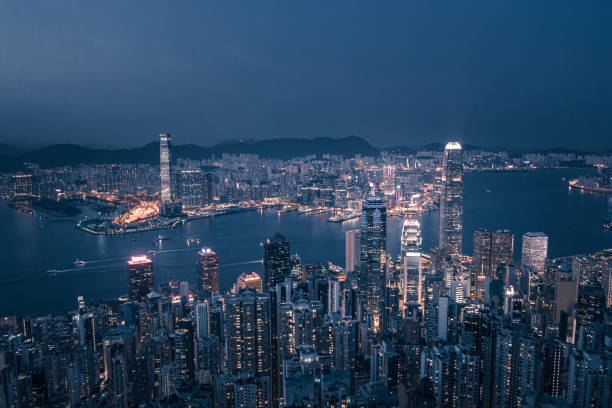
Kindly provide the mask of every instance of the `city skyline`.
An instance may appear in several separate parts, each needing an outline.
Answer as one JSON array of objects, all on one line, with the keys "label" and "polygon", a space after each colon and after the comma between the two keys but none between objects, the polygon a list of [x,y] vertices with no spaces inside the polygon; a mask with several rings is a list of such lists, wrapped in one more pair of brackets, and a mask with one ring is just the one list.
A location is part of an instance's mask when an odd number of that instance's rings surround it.
[{"label": "city skyline", "polygon": [[610,47],[612,7],[607,4],[477,2],[461,4],[338,2],[280,3],[134,2],[71,0],[37,3],[31,8],[19,2],[0,3],[0,138],[0,149],[0,408],[612,408],[612,177]]}]

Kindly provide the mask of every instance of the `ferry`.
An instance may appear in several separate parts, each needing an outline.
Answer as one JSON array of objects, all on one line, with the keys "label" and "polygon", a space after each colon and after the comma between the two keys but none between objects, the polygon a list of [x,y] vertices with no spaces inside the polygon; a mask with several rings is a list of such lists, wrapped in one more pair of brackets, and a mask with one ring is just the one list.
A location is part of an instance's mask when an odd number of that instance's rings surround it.
[{"label": "ferry", "polygon": [[187,246],[191,246],[189,245],[194,244],[199,245],[200,241],[199,238],[192,237],[188,237],[186,241]]},{"label": "ferry", "polygon": [[81,267],[85,266],[87,263],[87,262],[82,260],[76,259],[73,263],[74,266]]}]

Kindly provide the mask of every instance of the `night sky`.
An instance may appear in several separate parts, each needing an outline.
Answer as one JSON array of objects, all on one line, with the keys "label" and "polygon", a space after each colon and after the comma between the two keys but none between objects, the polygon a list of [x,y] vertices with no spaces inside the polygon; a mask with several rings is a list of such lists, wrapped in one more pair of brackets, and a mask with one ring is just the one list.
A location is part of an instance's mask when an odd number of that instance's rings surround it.
[{"label": "night sky", "polygon": [[520,149],[563,147],[590,149],[612,148],[612,1],[301,1],[214,1],[4,0],[0,2],[0,142],[27,144],[71,142],[94,146],[138,146],[154,140],[159,132],[171,131],[177,143],[211,144],[238,138],[306,137],[359,135],[379,147],[402,145],[413,146],[452,139],[481,146]]}]

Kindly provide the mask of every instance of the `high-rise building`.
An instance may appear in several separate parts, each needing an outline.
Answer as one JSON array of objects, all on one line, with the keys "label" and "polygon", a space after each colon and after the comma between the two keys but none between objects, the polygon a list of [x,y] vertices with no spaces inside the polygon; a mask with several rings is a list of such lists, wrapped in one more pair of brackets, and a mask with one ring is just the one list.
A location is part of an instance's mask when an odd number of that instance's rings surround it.
[{"label": "high-rise building", "polygon": [[251,288],[241,290],[238,294],[227,296],[225,303],[225,317],[227,344],[227,362],[229,370],[245,370],[260,374],[269,372],[271,364],[271,355],[270,298],[267,294],[257,293]]},{"label": "high-rise building", "polygon": [[205,173],[202,177],[202,205],[209,205],[213,203],[213,178],[211,173]]},{"label": "high-rise building", "polygon": [[289,276],[291,269],[291,262],[290,247],[289,243],[285,237],[279,233],[275,233],[273,237],[267,239],[264,244],[264,257],[263,261],[264,279],[264,288],[274,288],[276,284],[284,282],[285,277]]},{"label": "high-rise building", "polygon": [[183,209],[195,209],[201,207],[203,202],[203,193],[202,189],[203,187],[201,171],[197,169],[178,170],[175,174],[176,196],[181,201]]},{"label": "high-rise building", "polygon": [[238,277],[235,289],[236,294],[240,289],[250,288],[255,289],[260,294],[263,290],[263,284],[260,275],[255,272],[250,273],[243,273]]},{"label": "high-rise building", "polygon": [[202,250],[197,253],[198,263],[199,284],[199,288],[204,291],[219,292],[219,265],[218,256],[211,248],[202,248]]},{"label": "high-rise building", "polygon": [[345,271],[348,273],[354,272],[359,265],[359,260],[360,234],[359,230],[346,230],[345,241],[346,248],[345,251]]},{"label": "high-rise building", "polygon": [[360,267],[358,275],[358,285],[361,308],[372,318],[373,328],[377,329],[380,323],[383,295],[383,289],[386,282],[385,276],[386,256],[386,209],[381,199],[375,196],[371,196],[363,203],[360,224]]},{"label": "high-rise building", "polygon": [[511,231],[507,230],[498,230],[492,233],[491,251],[492,267],[493,272],[499,264],[513,265],[514,261],[513,257],[514,251],[514,236]]},{"label": "high-rise building", "polygon": [[162,205],[167,202],[171,201],[171,177],[170,173],[171,155],[171,138],[170,134],[160,134],[160,168],[161,190],[161,201]]},{"label": "high-rise building", "polygon": [[505,264],[509,265],[513,264],[514,240],[513,234],[508,230],[498,230],[495,232],[491,232],[485,229],[476,229],[473,234],[473,256],[471,270],[472,274],[476,276],[491,275],[496,269],[499,264]]},{"label": "high-rise building", "polygon": [[402,284],[403,294],[403,304],[414,303],[421,304],[422,285],[421,244],[422,240],[420,230],[420,223],[414,219],[406,219],[403,224],[401,242],[401,248],[403,260],[403,280]]},{"label": "high-rise building", "polygon": [[209,304],[206,300],[205,302],[198,303],[195,308],[196,314],[196,325],[197,337],[199,341],[205,338],[209,337],[210,329]]},{"label": "high-rise building", "polygon": [[147,294],[153,291],[154,286],[153,275],[153,264],[151,259],[144,255],[142,256],[133,256],[127,261],[129,277],[129,300],[140,302],[145,301]]},{"label": "high-rise building", "polygon": [[474,277],[488,275],[491,273],[492,265],[492,255],[491,246],[492,236],[491,232],[485,229],[476,229],[473,234],[473,247],[471,272]]},{"label": "high-rise building", "polygon": [[547,257],[548,241],[548,236],[541,232],[528,232],[523,235],[522,242],[522,246],[521,263],[523,267],[531,267],[539,274],[543,274],[545,269],[545,262]]},{"label": "high-rise building", "polygon": [[175,331],[174,336],[175,364],[175,373],[177,385],[184,381],[194,378],[194,368],[195,364],[194,353],[194,341],[193,332],[190,321],[185,321],[184,325]]},{"label": "high-rise building", "polygon": [[462,255],[463,203],[463,177],[462,148],[460,144],[456,142],[449,142],[446,146],[443,161],[441,194],[440,197],[440,225],[439,246],[443,249],[444,255],[457,259]]}]

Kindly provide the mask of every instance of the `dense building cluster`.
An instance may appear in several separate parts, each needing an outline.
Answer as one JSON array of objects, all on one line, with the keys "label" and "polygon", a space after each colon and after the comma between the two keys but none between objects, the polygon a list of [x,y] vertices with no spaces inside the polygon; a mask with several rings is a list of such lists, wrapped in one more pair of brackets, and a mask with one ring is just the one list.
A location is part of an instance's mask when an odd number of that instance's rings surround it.
[{"label": "dense building cluster", "polygon": [[[263,273],[243,273],[229,292],[219,288],[219,254],[207,247],[196,253],[197,287],[174,281],[155,286],[154,262],[145,255],[134,255],[128,262],[127,296],[110,301],[89,303],[79,298],[76,310],[64,316],[6,317],[0,320],[0,408],[41,406],[186,407],[423,407],[482,408],[551,407],[608,408],[612,405],[612,250],[556,259],[548,258],[548,237],[542,233],[527,233],[522,236],[520,257],[515,257],[515,240],[512,231],[473,230],[473,257],[462,255],[464,154],[459,143],[449,143],[441,157],[439,247],[423,250],[419,221],[406,217],[401,233],[401,254],[391,254],[387,247],[387,216],[396,199],[396,185],[412,180],[403,167],[386,164],[380,173],[364,159],[331,158],[298,162],[262,161],[255,157],[225,157],[209,188],[200,169],[174,171],[183,207],[202,205],[200,198],[266,190],[265,196],[293,193],[307,204],[343,205],[353,199],[360,201],[359,229],[346,233],[346,261],[344,268],[331,264],[304,264],[291,250],[290,242],[280,232],[266,239],[262,247]],[[165,175],[162,143],[161,205],[173,200],[171,177]],[[352,176],[341,176],[350,167]]]}]

